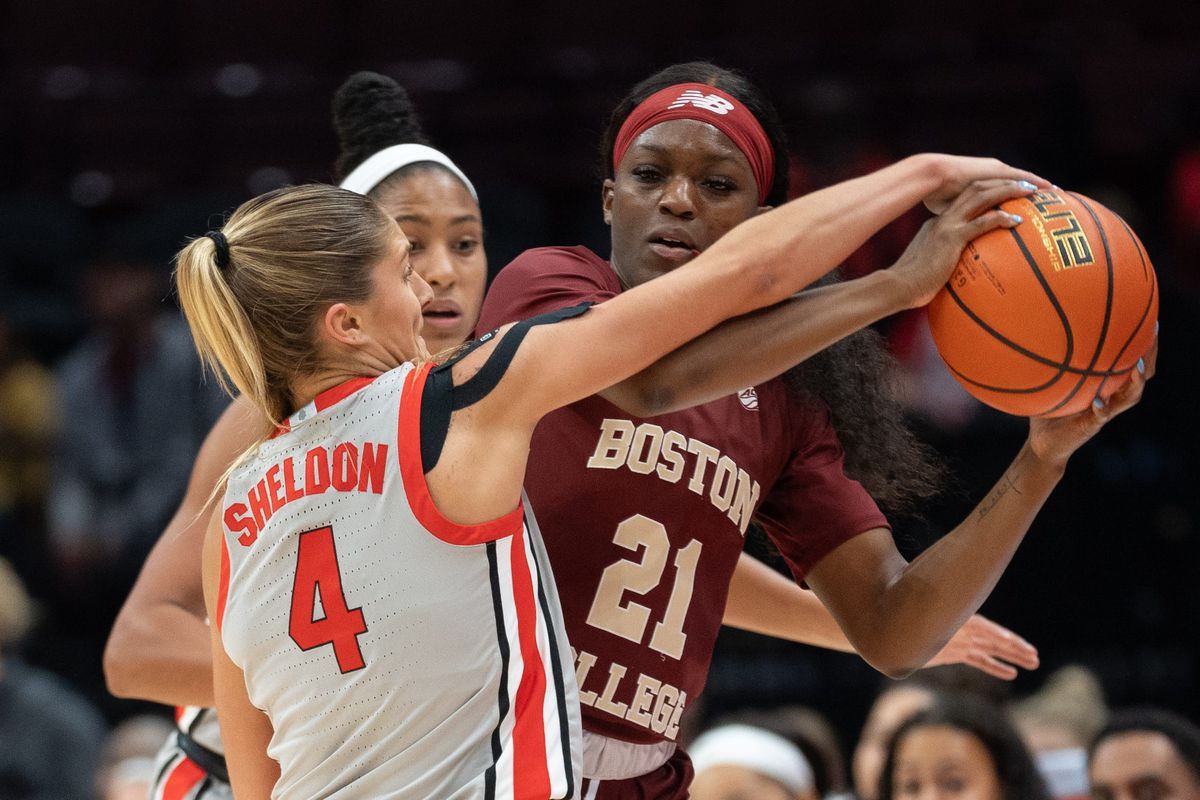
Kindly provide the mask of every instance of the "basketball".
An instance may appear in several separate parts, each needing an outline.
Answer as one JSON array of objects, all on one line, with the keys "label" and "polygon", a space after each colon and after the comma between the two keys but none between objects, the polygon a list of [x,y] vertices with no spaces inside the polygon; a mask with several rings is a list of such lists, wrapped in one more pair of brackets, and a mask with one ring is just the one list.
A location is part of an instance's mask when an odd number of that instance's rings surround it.
[{"label": "basketball", "polygon": [[1003,210],[1024,218],[1015,228],[992,230],[968,244],[949,280],[929,306],[930,327],[940,355],[956,379],[969,393],[988,405],[1014,415],[1056,417],[1076,413],[1119,388],[1153,342],[1158,312],[1157,276],[1139,239],[1121,217],[1092,199],[1055,188],[1003,203]]}]

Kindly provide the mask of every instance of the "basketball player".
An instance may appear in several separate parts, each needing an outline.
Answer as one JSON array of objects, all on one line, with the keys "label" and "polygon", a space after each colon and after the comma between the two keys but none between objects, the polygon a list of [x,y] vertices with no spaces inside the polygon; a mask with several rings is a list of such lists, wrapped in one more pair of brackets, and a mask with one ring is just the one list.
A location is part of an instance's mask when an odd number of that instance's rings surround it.
[{"label": "basketball player", "polygon": [[[909,565],[897,552],[886,521],[862,486],[844,476],[842,451],[827,408],[809,394],[790,391],[775,376],[847,333],[828,316],[848,302],[831,303],[823,288],[724,326],[680,349],[636,376],[546,417],[534,432],[527,485],[561,589],[568,634],[574,651],[585,727],[584,773],[586,798],[686,797],[692,768],[675,743],[683,714],[704,683],[730,580],[752,516],[761,523],[799,580],[807,580],[862,656],[887,675],[902,676],[926,662],[986,598],[1075,449],[1139,399],[1146,377],[1139,372],[1108,401],[1072,418],[1032,421],[1029,439],[1003,477],[971,516]],[[602,186],[603,214],[612,231],[611,261],[580,247],[529,250],[500,272],[485,300],[480,331],[582,301],[603,303],[662,281],[725,242],[724,235],[785,199],[787,164],[777,117],[754,87],[738,76],[706,63],[673,66],[644,81],[618,106],[603,142],[609,177]],[[962,208],[953,206],[939,220],[926,224],[893,270],[918,260],[953,264],[965,244]],[[893,310],[877,306],[872,280],[891,281],[890,270],[854,281],[863,288],[860,327]],[[698,311],[691,305],[666,307],[656,325]]]},{"label": "basketball player", "polygon": [[[105,669],[111,692],[175,705],[178,730],[161,751],[151,800],[224,800],[231,797],[219,728],[213,708],[211,652],[198,566],[203,534],[211,515],[210,501],[218,480],[239,454],[271,429],[249,399],[241,397],[225,413],[201,448],[184,502],[147,561],[116,622],[106,650]],[[400,225],[411,242],[414,267],[435,293],[424,313],[423,337],[432,351],[440,352],[465,343],[473,330],[482,301],[487,270],[482,223],[473,184],[448,157],[430,147],[406,92],[392,80],[372,73],[360,73],[345,82],[334,100],[334,120],[342,146],[336,169],[351,189],[373,196]]]},{"label": "basketball player", "polygon": [[[419,333],[432,292],[411,267],[408,239],[380,207],[355,192],[318,186],[277,190],[243,204],[222,229],[195,240],[180,252],[176,277],[181,302],[202,355],[277,425],[277,433],[236,462],[204,544],[204,594],[212,625],[214,686],[234,793],[243,796],[573,797],[578,769],[574,686],[561,670],[566,644],[537,530],[519,501],[532,432],[543,415],[622,380],[724,320],[782,300],[829,269],[918,199],[938,206],[955,197],[944,218],[973,232],[1015,222],[994,205],[1033,187],[1016,181],[1028,174],[985,160],[926,155],[815,193],[743,224],[687,267],[592,310],[587,302],[496,329],[435,369]],[[891,271],[880,305],[926,303],[946,278],[950,264]],[[659,309],[674,304],[695,310],[663,321]],[[973,181],[978,172],[1009,174],[1008,180]]]},{"label": "basketball player", "polygon": [[[106,652],[105,669],[113,693],[177,705],[178,730],[161,753],[153,800],[213,800],[230,797],[218,724],[213,709],[210,646],[197,565],[215,484],[237,455],[270,429],[247,398],[239,398],[216,426],[199,454],[185,501],[152,553],[115,624]],[[406,93],[388,77],[361,72],[344,83],[335,101],[335,122],[343,148],[336,169],[349,186],[374,198],[399,224],[413,245],[413,267],[431,286],[435,298],[425,310],[423,335],[431,351],[440,352],[464,343],[475,326],[483,296],[486,265],[479,208],[470,180],[441,153],[405,145],[428,145]],[[835,621],[815,597],[745,554],[739,560],[730,589],[727,623],[770,635],[843,651],[853,650]],[[968,621],[929,663],[966,663],[1008,680],[1017,673],[1010,663],[1035,668],[1037,652],[1017,636],[977,614]],[[374,158],[366,171],[356,169]]]}]

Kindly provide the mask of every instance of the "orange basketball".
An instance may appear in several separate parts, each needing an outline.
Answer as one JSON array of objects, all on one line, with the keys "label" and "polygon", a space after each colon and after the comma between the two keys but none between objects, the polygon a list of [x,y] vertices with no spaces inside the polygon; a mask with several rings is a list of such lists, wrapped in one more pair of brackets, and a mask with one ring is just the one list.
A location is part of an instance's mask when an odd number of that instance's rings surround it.
[{"label": "orange basketball", "polygon": [[1015,415],[1057,417],[1084,410],[1097,397],[1106,398],[1121,385],[1153,342],[1158,310],[1157,282],[1153,267],[1138,237],[1118,215],[1091,199],[1063,190],[1041,190],[1028,197],[1005,202],[1001,208],[1024,218],[1015,228],[994,230],[969,243],[950,279],[929,306],[930,326],[941,357],[967,391],[990,406]]}]

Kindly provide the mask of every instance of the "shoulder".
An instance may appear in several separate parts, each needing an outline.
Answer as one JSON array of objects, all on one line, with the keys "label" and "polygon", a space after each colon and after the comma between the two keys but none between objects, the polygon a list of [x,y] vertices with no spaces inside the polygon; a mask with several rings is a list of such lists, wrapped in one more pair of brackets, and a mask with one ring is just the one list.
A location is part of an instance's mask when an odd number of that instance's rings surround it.
[{"label": "shoulder", "polygon": [[499,272],[487,294],[477,330],[481,332],[494,329],[504,324],[583,302],[600,303],[620,293],[620,285],[615,273],[607,262],[586,247],[544,247],[526,251]]},{"label": "shoulder", "polygon": [[823,440],[831,436],[836,439],[830,407],[822,399],[808,392],[790,385],[784,378],[778,377],[756,387],[764,407],[776,410],[783,419],[792,444],[803,447],[807,443],[817,440]]},{"label": "shoulder", "polygon": [[525,251],[499,272],[490,291],[511,287],[515,289],[544,288],[573,285],[590,287],[615,294],[620,291],[619,280],[608,262],[585,246],[569,247],[548,247],[536,248]]},{"label": "shoulder", "polygon": [[514,272],[559,270],[580,272],[584,274],[593,273],[604,276],[612,275],[615,283],[615,275],[607,261],[585,246],[577,246],[565,247],[553,246],[549,247],[532,248],[523,252],[501,271],[501,276],[510,270]]}]

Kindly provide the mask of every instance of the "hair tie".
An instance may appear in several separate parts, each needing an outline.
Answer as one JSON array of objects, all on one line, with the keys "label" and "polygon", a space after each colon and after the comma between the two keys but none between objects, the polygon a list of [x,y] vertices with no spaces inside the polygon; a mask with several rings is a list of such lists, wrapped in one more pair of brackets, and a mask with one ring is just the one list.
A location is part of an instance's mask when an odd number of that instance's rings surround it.
[{"label": "hair tie", "polygon": [[219,269],[224,269],[229,265],[230,259],[229,243],[222,231],[210,231],[203,235],[211,239],[215,245],[216,253],[216,263]]}]

